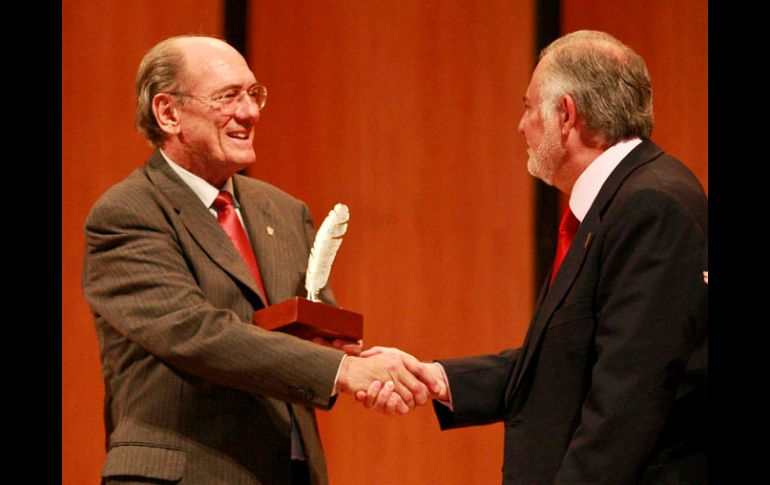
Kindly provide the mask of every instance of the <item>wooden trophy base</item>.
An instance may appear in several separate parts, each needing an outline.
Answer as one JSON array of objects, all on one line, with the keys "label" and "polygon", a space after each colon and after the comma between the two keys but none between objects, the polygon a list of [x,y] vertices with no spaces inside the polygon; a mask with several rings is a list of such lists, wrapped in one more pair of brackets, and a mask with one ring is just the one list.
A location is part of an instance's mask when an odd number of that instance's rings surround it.
[{"label": "wooden trophy base", "polygon": [[316,337],[320,337],[331,340],[335,339],[358,340],[363,339],[363,315],[319,302],[315,302],[299,297],[294,297],[279,303],[269,306],[254,313],[253,320],[255,324],[265,329],[284,332],[307,340],[311,340]]}]

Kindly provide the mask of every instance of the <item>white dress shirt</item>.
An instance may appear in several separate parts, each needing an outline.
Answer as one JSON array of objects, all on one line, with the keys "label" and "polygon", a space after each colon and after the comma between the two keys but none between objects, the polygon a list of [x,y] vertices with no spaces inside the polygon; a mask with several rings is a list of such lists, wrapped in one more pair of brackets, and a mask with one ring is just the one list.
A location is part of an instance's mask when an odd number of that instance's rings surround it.
[{"label": "white dress shirt", "polygon": [[590,163],[588,167],[581,173],[574,185],[570,197],[569,206],[576,218],[582,222],[603,185],[617,166],[642,140],[638,137],[619,142],[606,150]]},{"label": "white dress shirt", "polygon": [[235,210],[243,226],[243,219],[240,210],[240,205],[235,196],[233,186],[232,177],[229,177],[221,188],[216,188],[207,181],[183,168],[171,160],[163,151],[159,149],[160,153],[169,165],[193,191],[210,211],[213,216],[217,217],[217,212],[213,204],[220,191],[227,191],[232,197]]}]

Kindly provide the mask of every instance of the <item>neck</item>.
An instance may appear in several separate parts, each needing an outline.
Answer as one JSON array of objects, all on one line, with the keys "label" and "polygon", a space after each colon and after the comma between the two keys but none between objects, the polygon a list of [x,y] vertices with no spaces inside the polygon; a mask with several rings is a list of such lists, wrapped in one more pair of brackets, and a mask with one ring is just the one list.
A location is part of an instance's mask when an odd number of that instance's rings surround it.
[{"label": "neck", "polygon": [[572,189],[576,181],[589,165],[600,155],[611,146],[600,140],[595,136],[588,137],[583,133],[576,138],[568,140],[567,147],[567,152],[564,160],[556,174],[554,180],[554,186],[567,195],[571,194]]},{"label": "neck", "polygon": [[191,173],[201,178],[214,187],[221,188],[230,177],[238,172],[238,167],[220,166],[213,166],[205,161],[202,157],[197,157],[186,151],[175,150],[174,147],[164,146],[162,148],[165,155],[176,164]]}]

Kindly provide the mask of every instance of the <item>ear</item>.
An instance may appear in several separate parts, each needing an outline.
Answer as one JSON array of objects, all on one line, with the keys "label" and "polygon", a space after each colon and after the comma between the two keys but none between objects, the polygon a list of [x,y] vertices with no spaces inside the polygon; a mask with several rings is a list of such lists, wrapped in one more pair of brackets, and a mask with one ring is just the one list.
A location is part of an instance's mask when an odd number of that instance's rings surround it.
[{"label": "ear", "polygon": [[575,104],[573,98],[569,95],[564,95],[561,100],[560,107],[560,122],[562,135],[565,137],[569,135],[570,131],[575,127],[577,121],[576,116]]},{"label": "ear", "polygon": [[152,109],[159,127],[168,134],[177,134],[181,131],[179,120],[178,106],[173,96],[168,93],[160,93],[155,95],[152,101]]}]

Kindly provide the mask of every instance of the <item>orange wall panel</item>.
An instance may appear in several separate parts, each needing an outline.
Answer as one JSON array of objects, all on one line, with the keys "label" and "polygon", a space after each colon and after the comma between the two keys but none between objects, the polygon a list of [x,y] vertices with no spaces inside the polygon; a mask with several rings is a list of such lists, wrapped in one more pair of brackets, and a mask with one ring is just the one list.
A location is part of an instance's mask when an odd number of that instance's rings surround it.
[{"label": "orange wall panel", "polygon": [[97,342],[90,314],[82,293],[80,282],[83,253],[83,227],[88,211],[99,195],[145,161],[151,149],[134,127],[134,78],[141,56],[155,43],[168,36],[189,33],[222,34],[222,1],[186,0],[111,2],[95,2],[83,0],[65,0],[62,4],[62,360],[62,484],[98,484],[104,455],[103,397],[104,388],[100,373]]},{"label": "orange wall panel", "polygon": [[[269,99],[257,131],[258,164],[249,172],[307,201],[317,225],[337,201],[350,205],[351,222],[332,271],[331,283],[342,306],[365,314],[365,346],[398,346],[425,360],[493,352],[521,344],[531,315],[533,297],[533,182],[526,169],[526,146],[516,129],[533,60],[533,13],[530,1],[383,1],[295,1],[253,3],[250,15],[250,62],[257,78],[269,88]],[[331,412],[318,413],[332,483],[413,484],[498,483],[501,477],[503,430],[501,424],[441,432],[431,408],[422,408],[403,418],[375,415],[344,394]]]}]

